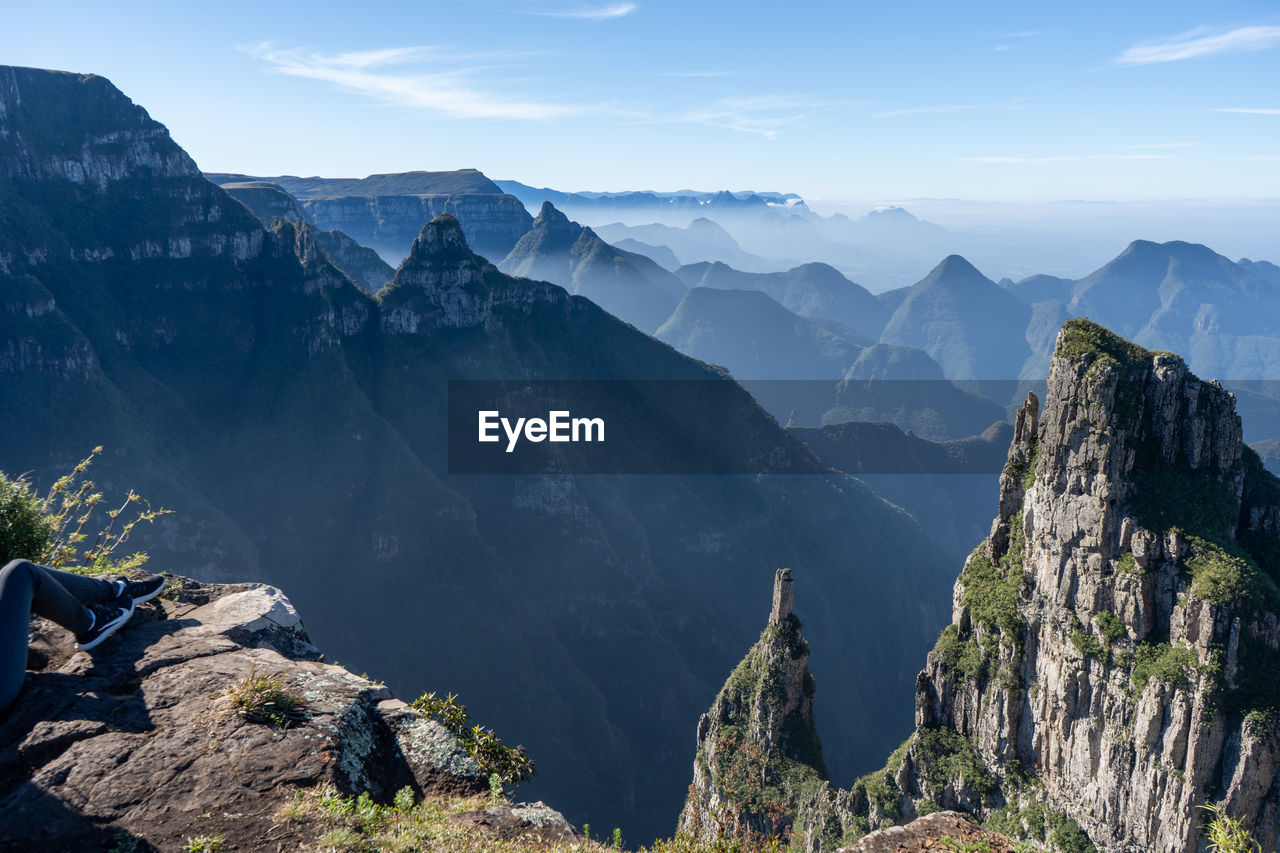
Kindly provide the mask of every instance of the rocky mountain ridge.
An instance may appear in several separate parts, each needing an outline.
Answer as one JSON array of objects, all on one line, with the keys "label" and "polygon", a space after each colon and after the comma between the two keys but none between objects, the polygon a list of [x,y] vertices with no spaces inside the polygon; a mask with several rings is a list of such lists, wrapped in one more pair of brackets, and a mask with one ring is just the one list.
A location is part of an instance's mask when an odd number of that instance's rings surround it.
[{"label": "rocky mountain ridge", "polygon": [[361,179],[300,178],[293,176],[265,177],[213,172],[206,176],[216,183],[268,182],[278,185],[295,198],[309,221],[320,230],[339,230],[378,252],[385,262],[395,267],[406,254],[424,223],[446,212],[458,218],[473,250],[495,261],[504,257],[531,225],[532,218],[515,196],[507,195],[475,169],[452,172],[414,172],[371,176]]},{"label": "rocky mountain ridge", "polygon": [[680,280],[646,256],[617,249],[598,237],[593,230],[570,220],[549,202],[545,202],[528,230],[505,257],[497,262],[499,269],[510,275],[548,281],[559,285],[571,293],[587,297],[607,311],[651,334],[669,317],[686,290]]},{"label": "rocky mountain ridge", "polygon": [[[1280,663],[1280,483],[1243,443],[1233,398],[1219,384],[1198,380],[1175,354],[1148,352],[1085,320],[1072,320],[1058,336],[1044,405],[1032,394],[1019,412],[1000,485],[997,515],[988,538],[969,556],[955,585],[952,623],[943,632],[916,683],[916,731],[879,770],[845,790],[814,784],[780,808],[793,828],[793,843],[809,851],[828,850],[879,826],[900,823],[942,808],[969,812],[1009,835],[1052,849],[1116,853],[1205,851],[1206,804],[1241,820],[1267,851],[1280,844],[1280,697],[1273,677]],[[775,694],[771,708],[786,707]]]}]

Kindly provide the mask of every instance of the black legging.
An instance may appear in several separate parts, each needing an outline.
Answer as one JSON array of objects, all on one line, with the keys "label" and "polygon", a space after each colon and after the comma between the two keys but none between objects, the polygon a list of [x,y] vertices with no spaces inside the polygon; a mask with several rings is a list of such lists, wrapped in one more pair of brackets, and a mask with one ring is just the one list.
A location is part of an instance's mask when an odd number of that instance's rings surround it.
[{"label": "black legging", "polygon": [[37,614],[73,631],[86,629],[90,623],[90,615],[85,605],[105,603],[118,596],[118,586],[111,581],[50,569],[25,560],[13,560],[0,571],[0,711],[8,707],[21,689],[25,677],[31,612]]}]

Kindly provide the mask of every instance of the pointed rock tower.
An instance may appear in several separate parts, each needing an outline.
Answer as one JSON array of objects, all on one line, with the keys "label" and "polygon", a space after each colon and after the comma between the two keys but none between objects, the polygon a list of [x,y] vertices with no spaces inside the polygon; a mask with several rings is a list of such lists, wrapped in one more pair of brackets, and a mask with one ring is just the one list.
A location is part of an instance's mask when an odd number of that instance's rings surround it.
[{"label": "pointed rock tower", "polygon": [[711,708],[699,721],[693,780],[680,819],[680,832],[706,838],[776,837],[790,834],[793,810],[787,805],[807,798],[824,786],[828,775],[813,718],[814,681],[807,667],[809,645],[802,636],[800,620],[792,613],[793,581],[790,568],[776,571],[771,612],[764,632],[719,692]]}]

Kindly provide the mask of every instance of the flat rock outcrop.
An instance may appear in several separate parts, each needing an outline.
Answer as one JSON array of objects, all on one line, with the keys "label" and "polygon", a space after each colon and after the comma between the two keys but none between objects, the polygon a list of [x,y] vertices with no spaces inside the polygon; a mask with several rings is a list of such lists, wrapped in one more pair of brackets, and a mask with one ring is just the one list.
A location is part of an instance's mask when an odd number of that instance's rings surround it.
[{"label": "flat rock outcrop", "polygon": [[[178,850],[193,837],[223,837],[223,850],[311,850],[316,830],[280,819],[277,813],[300,793],[326,783],[347,796],[365,792],[384,803],[406,786],[417,794],[465,795],[488,791],[488,776],[447,729],[391,695],[385,687],[326,662],[309,640],[297,612],[280,590],[261,584],[205,585],[183,580],[174,600],[159,599],[139,606],[131,622],[95,650],[78,652],[68,631],[33,617],[27,683],[0,723],[0,850],[109,850],[121,837],[135,839],[139,849]],[[242,714],[229,694],[250,675],[281,677],[283,689],[302,702],[285,726],[255,721]],[[550,810],[540,806],[541,832],[549,837],[573,830]],[[531,821],[518,814],[504,818],[512,828]]]}]

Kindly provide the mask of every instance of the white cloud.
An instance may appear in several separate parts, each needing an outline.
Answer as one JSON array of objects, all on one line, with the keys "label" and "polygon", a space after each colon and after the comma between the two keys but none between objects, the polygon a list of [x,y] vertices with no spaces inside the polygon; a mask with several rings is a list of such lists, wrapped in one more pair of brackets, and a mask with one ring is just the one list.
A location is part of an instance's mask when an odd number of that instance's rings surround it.
[{"label": "white cloud", "polygon": [[[589,111],[587,107],[522,99],[490,91],[474,83],[472,78],[490,67],[476,64],[480,58],[494,59],[494,55],[477,54],[452,56],[440,48],[424,46],[368,50],[327,55],[292,49],[278,49],[269,42],[244,50],[267,63],[273,72],[330,83],[340,89],[393,105],[427,110],[458,118],[476,118],[534,120],[559,118]],[[471,67],[461,67],[458,60],[470,60]]]},{"label": "white cloud", "polygon": [[1280,116],[1280,109],[1276,108],[1221,108],[1213,110],[1214,112],[1279,116]]},{"label": "white cloud", "polygon": [[529,14],[551,17],[599,21],[616,19],[630,15],[638,10],[638,4],[631,2],[621,2],[605,6],[581,8],[577,10],[561,11],[525,12]]},{"label": "white cloud", "polygon": [[676,112],[664,113],[638,110],[628,112],[618,111],[618,115],[626,117],[634,124],[662,124],[683,123],[698,124],[762,136],[768,139],[776,138],[787,128],[805,119],[811,111],[839,106],[836,102],[825,101],[804,95],[757,95],[723,98],[708,104]]},{"label": "white cloud", "polygon": [[1200,28],[1164,41],[1132,46],[1122,53],[1114,60],[1117,65],[1141,65],[1176,61],[1220,53],[1259,50],[1280,45],[1280,26],[1247,26],[1224,32],[1213,33],[1205,28]]}]

